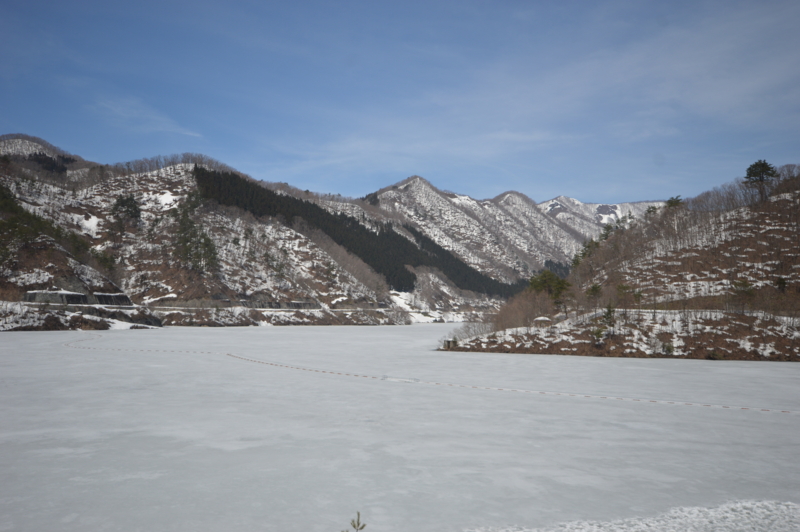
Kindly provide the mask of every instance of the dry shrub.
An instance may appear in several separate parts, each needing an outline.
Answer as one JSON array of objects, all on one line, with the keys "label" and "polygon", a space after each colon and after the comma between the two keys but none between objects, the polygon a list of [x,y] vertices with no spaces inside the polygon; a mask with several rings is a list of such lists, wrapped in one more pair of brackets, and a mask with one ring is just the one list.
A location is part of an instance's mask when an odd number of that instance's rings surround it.
[{"label": "dry shrub", "polygon": [[445,337],[441,339],[443,343],[447,341],[454,340],[460,344],[469,339],[479,336],[485,335],[493,332],[493,324],[489,322],[465,322],[462,326],[452,332]]},{"label": "dry shrub", "polygon": [[552,301],[545,293],[538,293],[530,290],[526,290],[510,299],[507,304],[502,307],[494,317],[493,322],[493,329],[496,331],[520,327],[530,327],[534,326],[534,320],[539,317],[552,315],[554,309]]}]

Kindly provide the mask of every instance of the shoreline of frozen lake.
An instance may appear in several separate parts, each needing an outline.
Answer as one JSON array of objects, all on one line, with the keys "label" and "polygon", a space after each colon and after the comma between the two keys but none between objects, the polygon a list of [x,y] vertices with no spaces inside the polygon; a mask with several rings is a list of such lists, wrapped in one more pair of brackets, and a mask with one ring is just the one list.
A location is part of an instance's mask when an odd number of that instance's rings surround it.
[{"label": "shoreline of frozen lake", "polygon": [[[568,522],[601,522],[599,530],[633,530],[640,526],[730,515],[798,520],[800,415],[649,403],[654,400],[800,412],[800,364],[725,361],[601,358],[437,352],[438,341],[457,324],[401,327],[309,327],[81,332],[20,332],[3,335],[0,354],[0,530],[277,530],[342,531],[358,509],[371,531],[534,530]],[[576,397],[512,392],[508,389],[563,392]],[[600,397],[636,398],[648,401],[611,401]]]}]

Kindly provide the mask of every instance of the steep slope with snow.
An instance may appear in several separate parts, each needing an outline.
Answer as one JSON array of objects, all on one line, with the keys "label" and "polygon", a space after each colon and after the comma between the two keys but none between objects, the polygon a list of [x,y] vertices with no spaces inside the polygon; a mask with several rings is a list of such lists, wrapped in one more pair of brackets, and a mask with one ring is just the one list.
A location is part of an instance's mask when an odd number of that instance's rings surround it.
[{"label": "steep slope with snow", "polygon": [[[97,252],[104,252],[116,257],[115,275],[133,300],[140,303],[168,299],[186,302],[208,298],[221,301],[244,301],[272,307],[341,306],[360,304],[377,306],[374,293],[337,267],[330,258],[305,237],[275,221],[257,220],[232,210],[198,207],[192,214],[196,223],[208,234],[216,251],[218,271],[211,273],[198,268],[186,268],[172,254],[180,231],[175,209],[184,204],[195,186],[189,165],[180,165],[149,173],[113,177],[100,184],[67,194],[59,187],[30,180],[10,180],[6,183],[28,210],[91,239]],[[115,200],[132,194],[141,209],[141,219],[119,226],[113,211]]]},{"label": "steep slope with snow", "polygon": [[17,156],[28,156],[38,154],[42,154],[51,157],[70,155],[64,151],[38,138],[25,135],[0,135],[0,155]]},{"label": "steep slope with snow", "polygon": [[[0,299],[19,302],[33,291],[70,291],[94,301],[92,293],[125,292],[134,303],[164,308],[158,311],[167,324],[193,324],[226,325],[265,322],[280,323],[404,323],[410,318],[407,311],[390,297],[377,274],[362,271],[367,266],[330,241],[319,247],[320,235],[300,233],[279,218],[254,216],[242,210],[200,200],[192,164],[175,164],[147,172],[132,172],[116,167],[90,168],[92,179],[68,179],[71,163],[66,161],[67,169],[40,179],[36,169],[43,159],[30,159],[30,155],[50,157],[58,152],[25,139],[6,139],[1,147],[11,160],[1,161],[0,182],[25,210],[50,223],[90,251],[93,267],[76,260],[63,248],[55,261],[52,249],[57,245],[46,238],[15,243],[9,257],[1,256]],[[411,299],[417,303],[421,321],[465,317],[472,312],[496,311],[502,301],[455,288],[445,279],[432,284],[425,279],[431,274],[420,271],[421,280]],[[103,287],[75,281],[83,271],[107,283]],[[431,286],[450,286],[453,298],[440,298],[441,290]],[[125,203],[134,208],[135,216],[125,214]],[[42,298],[59,299],[51,294]]]},{"label": "steep slope with snow", "polygon": [[599,232],[597,227],[612,224],[630,214],[635,218],[641,218],[650,207],[661,207],[665,202],[655,202],[651,201],[614,204],[605,204],[583,203],[578,200],[564,196],[560,196],[551,200],[536,205],[542,212],[562,221],[571,227],[579,231],[586,236],[593,237]]},{"label": "steep slope with snow", "polygon": [[757,308],[798,312],[796,296],[800,295],[800,194],[796,189],[770,197],[768,201],[725,211],[695,211],[681,208],[662,211],[654,215],[647,221],[611,238],[585,259],[576,271],[575,280],[585,287],[594,283],[604,287],[626,286],[626,292],[639,294],[641,301],[656,304],[681,301],[696,305],[723,304],[729,308]]}]

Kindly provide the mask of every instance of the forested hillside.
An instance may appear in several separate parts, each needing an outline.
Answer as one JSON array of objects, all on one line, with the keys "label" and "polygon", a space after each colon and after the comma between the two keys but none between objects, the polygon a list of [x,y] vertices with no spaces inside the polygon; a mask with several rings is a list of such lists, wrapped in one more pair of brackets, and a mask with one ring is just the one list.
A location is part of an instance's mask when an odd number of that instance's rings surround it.
[{"label": "forested hillside", "polygon": [[603,241],[588,242],[576,260],[570,280],[575,286],[576,301],[591,305],[678,308],[711,308],[723,310],[762,310],[781,313],[800,311],[800,181],[795,165],[783,167],[783,179],[775,178],[767,195],[746,182],[734,182],[685,201],[675,198],[663,208],[649,213],[645,219],[626,228],[612,229]]},{"label": "forested hillside", "polygon": [[[607,225],[598,240],[588,240],[573,260],[573,269],[565,281],[546,273],[533,278],[530,289],[509,301],[485,327],[471,330],[479,335],[461,348],[474,350],[536,352],[615,356],[674,356],[785,360],[800,360],[800,166],[788,165],[773,170],[768,179],[742,179],[684,201],[674,196],[661,209],[651,208],[642,219]],[[488,335],[508,331],[492,340]]]}]

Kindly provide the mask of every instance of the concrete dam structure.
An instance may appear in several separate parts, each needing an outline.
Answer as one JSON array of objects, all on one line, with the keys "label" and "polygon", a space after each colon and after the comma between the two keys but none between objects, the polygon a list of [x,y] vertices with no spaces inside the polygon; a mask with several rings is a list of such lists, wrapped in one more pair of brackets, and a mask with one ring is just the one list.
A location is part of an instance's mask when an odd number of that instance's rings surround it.
[{"label": "concrete dam structure", "polygon": [[42,303],[64,305],[91,305],[96,304],[114,306],[133,306],[133,303],[127,295],[123,293],[99,293],[87,294],[62,290],[35,290],[27,292],[24,296],[24,301],[31,303]]}]

